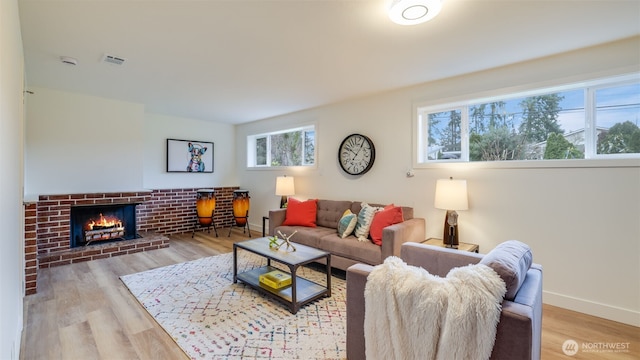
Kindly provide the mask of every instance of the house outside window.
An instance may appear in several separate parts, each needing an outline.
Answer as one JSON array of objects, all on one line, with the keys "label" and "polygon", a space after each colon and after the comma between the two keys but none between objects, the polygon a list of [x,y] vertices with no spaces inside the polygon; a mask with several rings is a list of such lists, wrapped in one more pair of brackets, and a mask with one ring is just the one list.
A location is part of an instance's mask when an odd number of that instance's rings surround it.
[{"label": "house outside window", "polygon": [[248,168],[288,167],[291,166],[311,166],[315,165],[316,150],[315,149],[315,126],[305,126],[307,127],[296,128],[256,135],[251,135],[247,137],[248,154],[247,159]]},{"label": "house outside window", "polygon": [[640,157],[640,82],[637,75],[632,80],[603,82],[586,86],[574,87],[563,87],[561,91],[549,89],[532,92],[524,95],[510,94],[481,101],[473,100],[442,106],[417,106],[417,164],[445,162],[478,162],[528,160],[559,160]]}]

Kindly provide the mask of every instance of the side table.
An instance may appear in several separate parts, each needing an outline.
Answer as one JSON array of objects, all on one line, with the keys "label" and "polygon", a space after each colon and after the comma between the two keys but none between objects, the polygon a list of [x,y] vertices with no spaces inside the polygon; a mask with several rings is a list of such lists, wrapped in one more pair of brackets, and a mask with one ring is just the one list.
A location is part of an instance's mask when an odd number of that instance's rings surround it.
[{"label": "side table", "polygon": [[[475,244],[467,243],[460,242],[458,246],[453,248],[458,250],[478,253],[479,251],[479,245]],[[421,243],[435,246],[446,247],[450,248],[450,247],[444,244],[442,239],[432,238],[427,239]]]},{"label": "side table", "polygon": [[266,230],[265,227],[265,222],[270,219],[269,218],[268,216],[263,216],[262,219],[262,236],[265,237]]}]

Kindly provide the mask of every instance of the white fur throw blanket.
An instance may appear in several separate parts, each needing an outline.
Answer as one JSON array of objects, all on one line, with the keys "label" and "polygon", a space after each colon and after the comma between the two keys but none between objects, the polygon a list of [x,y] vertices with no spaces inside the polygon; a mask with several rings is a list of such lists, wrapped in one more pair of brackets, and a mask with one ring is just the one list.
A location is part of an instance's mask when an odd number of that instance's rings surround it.
[{"label": "white fur throw blanket", "polygon": [[489,359],[495,340],[496,328],[500,317],[502,300],[506,290],[504,282],[494,270],[484,265],[478,264],[452,269],[445,279],[432,275],[422,268],[407,265],[399,257],[388,257],[383,264],[376,266],[368,277],[365,290],[365,331],[366,359],[371,360],[380,359],[384,360],[473,359]]}]

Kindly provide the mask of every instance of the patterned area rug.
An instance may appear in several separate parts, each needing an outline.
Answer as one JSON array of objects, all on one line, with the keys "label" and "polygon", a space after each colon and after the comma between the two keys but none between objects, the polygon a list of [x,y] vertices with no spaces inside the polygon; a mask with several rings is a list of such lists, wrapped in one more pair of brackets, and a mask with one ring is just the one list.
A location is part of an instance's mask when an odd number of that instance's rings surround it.
[{"label": "patterned area rug", "polygon": [[[305,305],[294,315],[289,312],[284,304],[269,298],[241,283],[233,284],[233,259],[232,252],[120,277],[135,297],[191,359],[346,359],[346,281],[332,276],[332,297],[320,299]],[[265,265],[267,259],[239,250],[238,255],[239,272]],[[298,275],[321,284],[325,284],[326,274],[304,267],[298,270]]]}]

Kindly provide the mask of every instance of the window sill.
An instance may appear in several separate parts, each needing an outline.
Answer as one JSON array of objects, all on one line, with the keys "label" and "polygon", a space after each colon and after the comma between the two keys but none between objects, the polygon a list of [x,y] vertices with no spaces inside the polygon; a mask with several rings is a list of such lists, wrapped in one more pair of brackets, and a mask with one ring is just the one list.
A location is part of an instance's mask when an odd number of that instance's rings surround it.
[{"label": "window sill", "polygon": [[632,167],[640,167],[640,158],[619,158],[617,159],[589,159],[567,160],[525,160],[503,161],[464,162],[462,161],[447,161],[428,163],[414,164],[414,169],[466,168],[495,169],[534,169],[557,168],[609,168]]},{"label": "window sill", "polygon": [[305,166],[271,166],[247,167],[244,169],[251,171],[278,171],[289,170],[298,171],[315,170],[317,167],[317,165],[307,165]]}]

